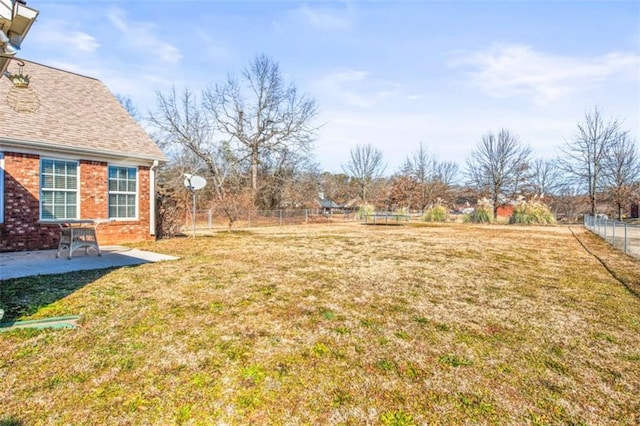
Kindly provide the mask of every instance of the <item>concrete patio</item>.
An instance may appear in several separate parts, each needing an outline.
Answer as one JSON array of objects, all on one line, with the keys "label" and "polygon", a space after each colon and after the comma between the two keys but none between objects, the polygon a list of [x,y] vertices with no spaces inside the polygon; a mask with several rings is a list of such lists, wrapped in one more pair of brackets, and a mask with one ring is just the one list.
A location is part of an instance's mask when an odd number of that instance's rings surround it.
[{"label": "concrete patio", "polygon": [[50,250],[19,252],[0,253],[0,280],[38,275],[58,274],[77,271],[111,268],[136,265],[147,263],[179,259],[177,257],[120,246],[102,246],[101,251],[102,255],[98,256],[95,250],[90,248],[87,255],[83,249],[75,250],[71,259],[67,259],[66,251],[61,254],[60,258],[56,258],[56,250]]}]

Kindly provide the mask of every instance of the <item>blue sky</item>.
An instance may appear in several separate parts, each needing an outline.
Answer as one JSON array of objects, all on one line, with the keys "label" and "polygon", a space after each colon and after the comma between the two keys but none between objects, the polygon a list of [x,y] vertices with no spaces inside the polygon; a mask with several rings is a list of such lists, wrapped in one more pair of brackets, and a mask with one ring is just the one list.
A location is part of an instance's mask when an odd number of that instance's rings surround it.
[{"label": "blue sky", "polygon": [[455,161],[462,165],[483,134],[505,128],[518,135],[537,157],[553,158],[559,146],[572,137],[584,112],[598,105],[605,115],[621,119],[636,141],[640,134],[640,4],[630,1],[304,1],[72,1],[28,0],[28,5],[41,13],[22,46],[20,57],[101,79],[115,93],[129,96],[141,113],[154,108],[156,92],[187,87],[195,91],[225,80],[227,73],[238,73],[256,54],[267,54],[278,62],[287,79],[318,101],[320,109],[316,156],[322,169],[339,173],[351,150],[356,144],[371,144],[383,151],[389,175],[423,142],[438,160]]}]

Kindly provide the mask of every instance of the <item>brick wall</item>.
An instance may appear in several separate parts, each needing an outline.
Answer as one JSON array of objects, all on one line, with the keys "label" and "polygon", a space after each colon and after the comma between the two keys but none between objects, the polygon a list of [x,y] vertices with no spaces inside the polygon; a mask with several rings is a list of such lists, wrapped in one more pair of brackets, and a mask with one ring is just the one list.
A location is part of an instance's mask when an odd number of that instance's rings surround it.
[{"label": "brick wall", "polygon": [[[115,221],[108,223],[99,225],[97,229],[97,236],[99,244],[106,245],[113,245],[131,242],[150,240],[155,237],[149,234],[149,193],[150,189],[149,184],[149,179],[150,173],[149,168],[140,166],[138,169],[138,192],[139,196],[138,205],[138,221]],[[104,213],[96,217],[105,218],[108,216],[107,211],[107,188],[106,179],[107,173],[105,164],[104,172],[105,174],[105,181],[104,186],[93,185],[90,190],[95,194],[99,194],[104,197],[104,202],[99,204],[104,208]]]},{"label": "brick wall", "polygon": [[5,152],[4,165],[5,172],[4,223],[0,225],[0,251],[18,251],[57,247],[59,235],[59,227],[55,225],[39,225],[39,156],[24,154],[16,154]]},{"label": "brick wall", "polygon": [[[39,179],[40,157],[35,155],[5,152],[4,158],[5,180],[5,212],[4,223],[0,223],[0,251],[15,251],[57,248],[60,230],[58,226],[39,223]],[[97,229],[98,242],[102,245],[112,245],[154,239],[149,233],[149,167],[138,167],[139,198],[138,203],[139,213],[137,221],[116,221],[99,225]],[[107,163],[83,160],[79,162],[80,181],[79,192],[81,210],[80,219],[104,219],[108,218],[107,171]]]}]

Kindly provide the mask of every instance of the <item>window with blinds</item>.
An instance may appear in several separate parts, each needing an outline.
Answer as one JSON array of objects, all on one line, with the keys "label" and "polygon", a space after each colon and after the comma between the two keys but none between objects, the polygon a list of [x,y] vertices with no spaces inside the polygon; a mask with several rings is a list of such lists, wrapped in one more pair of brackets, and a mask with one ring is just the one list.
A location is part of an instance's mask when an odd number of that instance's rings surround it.
[{"label": "window with blinds", "polygon": [[74,161],[47,159],[42,159],[40,170],[40,216],[41,220],[55,220],[78,219],[78,162]]},{"label": "window with blinds", "polygon": [[109,166],[108,171],[108,206],[109,218],[118,219],[137,219],[137,168],[133,167]]}]

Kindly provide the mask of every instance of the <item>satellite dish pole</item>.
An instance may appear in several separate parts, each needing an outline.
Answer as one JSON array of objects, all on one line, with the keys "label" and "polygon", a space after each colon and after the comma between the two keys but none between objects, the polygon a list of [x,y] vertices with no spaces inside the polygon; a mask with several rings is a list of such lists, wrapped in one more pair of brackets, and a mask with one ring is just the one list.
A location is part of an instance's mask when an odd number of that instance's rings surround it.
[{"label": "satellite dish pole", "polygon": [[196,191],[205,187],[207,182],[204,178],[199,176],[186,173],[184,173],[185,179],[183,183],[186,188],[192,192],[192,203],[193,213],[192,217],[193,231],[193,238],[196,239]]}]

